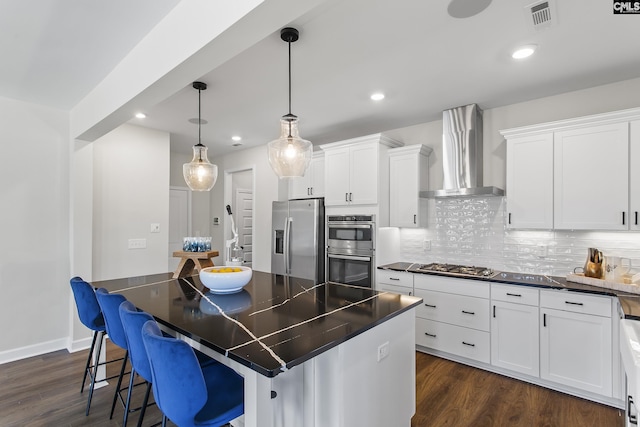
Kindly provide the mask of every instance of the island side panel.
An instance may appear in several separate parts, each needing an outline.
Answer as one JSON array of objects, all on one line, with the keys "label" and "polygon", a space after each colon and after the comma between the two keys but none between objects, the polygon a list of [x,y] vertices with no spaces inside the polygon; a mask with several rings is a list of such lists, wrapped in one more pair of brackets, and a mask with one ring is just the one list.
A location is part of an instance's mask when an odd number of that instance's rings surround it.
[{"label": "island side panel", "polygon": [[[411,418],[415,412],[415,314],[413,308],[328,351],[313,359],[314,369],[313,387],[314,407],[314,427],[325,426],[347,427],[357,425],[365,425],[369,427],[410,426]],[[378,360],[380,347],[388,345],[386,355]]]}]

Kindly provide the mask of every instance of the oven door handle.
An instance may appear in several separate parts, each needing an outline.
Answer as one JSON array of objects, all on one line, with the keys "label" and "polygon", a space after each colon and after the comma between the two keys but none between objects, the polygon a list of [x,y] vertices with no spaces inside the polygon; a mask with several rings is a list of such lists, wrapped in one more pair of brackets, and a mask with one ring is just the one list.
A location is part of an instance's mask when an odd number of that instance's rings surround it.
[{"label": "oven door handle", "polygon": [[344,223],[337,224],[333,223],[329,223],[327,228],[342,228],[340,229],[346,228],[367,229],[372,229],[374,225],[370,224],[342,224]]},{"label": "oven door handle", "polygon": [[371,257],[367,256],[360,256],[346,255],[332,254],[328,254],[328,258],[346,259],[348,260],[367,261],[371,261]]}]

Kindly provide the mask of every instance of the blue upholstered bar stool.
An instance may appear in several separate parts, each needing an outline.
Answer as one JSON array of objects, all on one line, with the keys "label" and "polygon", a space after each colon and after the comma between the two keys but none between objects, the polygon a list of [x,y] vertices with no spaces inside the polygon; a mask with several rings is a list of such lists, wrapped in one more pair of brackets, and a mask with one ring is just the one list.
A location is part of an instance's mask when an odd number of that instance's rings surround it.
[{"label": "blue upholstered bar stool", "polygon": [[[122,302],[126,301],[125,297],[116,293],[110,294],[105,288],[99,288],[96,292],[96,296],[105,320],[107,333],[111,341],[125,351],[124,359],[122,364],[113,399],[110,415],[110,420],[113,416],[116,402],[119,398],[125,407],[125,401],[120,393],[124,390],[121,386],[123,377],[125,373],[126,363],[129,357],[129,351],[125,333],[119,313],[119,307]],[[123,420],[126,421],[126,412]]]},{"label": "blue upholstered bar stool", "polygon": [[157,404],[163,413],[163,427],[166,426],[167,418],[182,427],[222,426],[244,413],[244,389],[243,378],[231,369],[220,363],[211,364],[201,368],[193,349],[186,342],[170,337],[164,337],[155,321],[147,321],[143,327],[142,334],[151,369],[154,396]]},{"label": "blue upholstered bar stool", "polygon": [[[99,358],[106,329],[105,322],[93,287],[81,278],[76,276],[69,280],[76,304],[78,315],[82,324],[94,332],[92,342],[87,359],[81,389],[82,394],[86,382],[87,374],[90,378],[90,385],[85,414],[88,416],[92,399],[98,367],[107,363],[115,362],[122,359],[118,359],[108,362],[99,362]],[[92,357],[95,353],[95,359],[92,365]]]},{"label": "blue upholstered bar stool", "polygon": [[128,345],[130,361],[132,366],[125,408],[125,412],[123,426],[126,426],[131,400],[132,391],[135,374],[136,374],[148,383],[143,401],[137,426],[141,426],[147,408],[151,386],[151,372],[148,359],[141,335],[143,325],[148,321],[154,319],[151,315],[142,311],[137,311],[136,307],[130,302],[126,300],[119,305],[119,312]]}]

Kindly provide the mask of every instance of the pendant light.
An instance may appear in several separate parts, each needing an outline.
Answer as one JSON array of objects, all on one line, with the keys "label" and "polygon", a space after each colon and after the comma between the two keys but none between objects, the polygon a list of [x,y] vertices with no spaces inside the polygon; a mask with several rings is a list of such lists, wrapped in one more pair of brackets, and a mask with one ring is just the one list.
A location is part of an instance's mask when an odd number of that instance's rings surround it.
[{"label": "pendant light", "polygon": [[192,87],[198,91],[198,144],[193,146],[193,158],[191,162],[183,164],[183,176],[189,188],[194,191],[208,191],[212,189],[216,182],[218,173],[218,169],[216,165],[210,163],[207,156],[207,147],[201,143],[201,126],[202,122],[201,115],[201,91],[207,89],[206,83],[198,82],[193,82]]},{"label": "pendant light", "polygon": [[299,39],[299,32],[294,28],[285,28],[281,30],[281,39],[288,43],[289,53],[289,113],[283,116],[280,121],[281,125],[281,133],[279,138],[268,143],[268,154],[269,162],[273,170],[280,178],[297,177],[303,177],[311,160],[313,148],[310,142],[299,137],[298,126],[298,118],[291,113],[291,44]]}]

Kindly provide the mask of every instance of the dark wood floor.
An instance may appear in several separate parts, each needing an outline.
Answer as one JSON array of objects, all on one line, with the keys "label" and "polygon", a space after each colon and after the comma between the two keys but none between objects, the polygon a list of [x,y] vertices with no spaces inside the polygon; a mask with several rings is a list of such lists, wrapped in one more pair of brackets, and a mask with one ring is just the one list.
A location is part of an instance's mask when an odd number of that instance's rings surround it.
[{"label": "dark wood floor", "polygon": [[416,380],[417,396],[416,413],[412,420],[412,427],[491,427],[495,426],[524,427],[624,427],[624,412],[608,406],[598,404],[492,373],[421,353],[416,354]]},{"label": "dark wood floor", "polygon": [[[482,427],[486,426],[567,427],[623,427],[624,413],[616,409],[577,398],[421,353],[417,353],[416,364],[417,404],[411,427]],[[65,351],[58,352],[6,364],[0,366],[0,427],[79,426],[113,427],[122,425],[123,410],[118,403],[113,420],[108,419],[115,382],[95,391],[90,415],[85,418],[86,393],[78,393],[87,351],[70,354]],[[151,406],[146,412],[144,425],[149,426],[161,420],[161,414],[157,407]],[[116,358],[122,355],[121,350],[109,343],[107,357]],[[135,426],[139,417],[137,413],[131,415],[128,425]],[[138,387],[134,396],[141,400],[144,390]],[[116,373],[118,368],[114,366],[108,370],[110,374]]]}]

